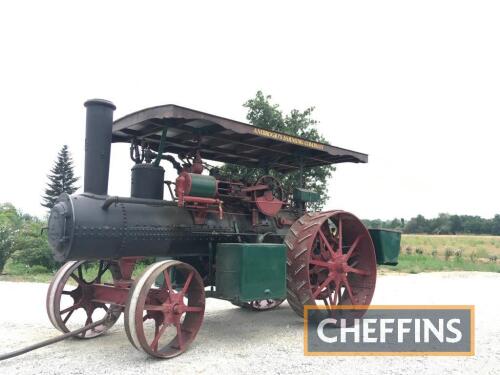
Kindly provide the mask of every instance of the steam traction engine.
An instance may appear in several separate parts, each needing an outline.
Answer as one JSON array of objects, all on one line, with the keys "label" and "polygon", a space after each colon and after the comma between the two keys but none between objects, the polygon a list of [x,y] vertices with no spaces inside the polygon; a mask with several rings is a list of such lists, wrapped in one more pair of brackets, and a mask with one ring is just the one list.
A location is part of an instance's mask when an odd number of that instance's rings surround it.
[{"label": "steam traction engine", "polygon": [[[55,260],[66,262],[56,274],[48,290],[47,311],[52,324],[64,333],[102,319],[103,323],[79,335],[83,340],[104,334],[124,312],[126,334],[134,347],[156,357],[168,358],[182,353],[194,339],[202,324],[206,297],[225,299],[236,305],[255,310],[266,310],[276,307],[286,298],[291,308],[301,316],[305,305],[369,305],[375,289],[377,257],[382,259],[383,251],[375,248],[370,233],[356,216],[344,211],[310,212],[306,208],[320,197],[298,185],[293,191],[285,191],[278,180],[269,171],[285,173],[315,166],[346,162],[366,163],[367,155],[259,128],[246,124],[173,105],[158,106],[133,113],[113,122],[114,104],[104,100],[90,100],[85,103],[87,111],[85,153],[84,193],[72,196],[62,195],[51,211],[48,233]],[[133,161],[130,197],[109,196],[107,190],[111,143],[130,143],[130,156]],[[235,164],[265,171],[256,181],[237,180],[222,174],[218,168],[206,164],[206,160]],[[151,258],[162,259],[150,265],[139,276],[132,275],[137,263]],[[175,181],[166,181],[161,161],[170,163],[177,173]]]}]

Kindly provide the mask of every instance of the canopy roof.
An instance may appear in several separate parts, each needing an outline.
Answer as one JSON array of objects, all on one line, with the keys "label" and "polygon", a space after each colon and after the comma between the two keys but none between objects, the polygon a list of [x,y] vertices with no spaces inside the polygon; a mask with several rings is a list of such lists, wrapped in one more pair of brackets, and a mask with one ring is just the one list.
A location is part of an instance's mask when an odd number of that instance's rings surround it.
[{"label": "canopy roof", "polygon": [[319,166],[345,162],[364,163],[368,162],[368,155],[322,143],[315,142],[278,132],[270,131],[240,122],[175,105],[168,104],[138,111],[115,121],[113,125],[113,142],[129,142],[134,139],[149,142],[152,148],[156,150],[160,141],[162,130],[167,127],[167,131],[165,152],[177,154],[185,154],[197,147],[203,159],[253,167],[268,167],[283,172],[288,172],[299,169],[299,160],[303,161],[305,167]]}]

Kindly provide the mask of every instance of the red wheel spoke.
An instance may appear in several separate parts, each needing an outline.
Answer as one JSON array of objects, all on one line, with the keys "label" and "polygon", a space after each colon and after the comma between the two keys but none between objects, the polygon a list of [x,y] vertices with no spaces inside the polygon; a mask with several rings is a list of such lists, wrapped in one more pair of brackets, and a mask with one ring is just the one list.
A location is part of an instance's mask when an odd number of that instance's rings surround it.
[{"label": "red wheel spoke", "polygon": [[144,310],[151,311],[163,311],[164,309],[165,308],[161,305],[153,305],[149,304],[144,306]]},{"label": "red wheel spoke", "polygon": [[348,266],[347,268],[347,272],[349,272],[361,275],[365,275],[366,276],[371,274],[367,271],[351,267],[352,266]]},{"label": "red wheel spoke", "polygon": [[320,227],[319,232],[321,241],[322,241],[328,250],[331,255],[332,258],[335,257],[335,252],[329,243],[326,237],[321,228]]},{"label": "red wheel spoke", "polygon": [[80,286],[83,282],[82,279],[79,278],[79,277],[72,273],[70,276],[73,280],[74,279]]},{"label": "red wheel spoke", "polygon": [[65,325],[70,318],[75,310],[74,308],[73,311],[72,309],[64,319],[63,322]]},{"label": "red wheel spoke", "polygon": [[66,313],[71,312],[76,309],[80,307],[80,304],[78,303],[76,304],[75,304],[69,307],[62,310],[61,310],[59,314],[62,315]]},{"label": "red wheel spoke", "polygon": [[347,292],[352,305],[355,305],[354,297],[350,286],[347,280],[346,279],[344,285]]},{"label": "red wheel spoke", "polygon": [[90,313],[87,313],[87,319],[85,325],[91,324],[93,322],[92,317],[92,313],[88,314]]},{"label": "red wheel spoke", "polygon": [[329,267],[328,263],[323,261],[312,259],[309,262],[310,264],[321,267],[327,268]]},{"label": "red wheel spoke", "polygon": [[187,294],[186,293],[188,289],[194,274],[194,272],[190,272],[184,285],[182,291],[183,294]]},{"label": "red wheel spoke", "polygon": [[155,322],[155,336],[150,346],[154,351],[158,351],[158,344],[161,337],[165,331],[167,327],[167,324],[164,323],[161,328],[162,329],[158,329],[158,325]]},{"label": "red wheel spoke", "polygon": [[78,265],[77,272],[78,270],[78,275],[79,279],[83,281],[84,282],[82,267],[81,264],[79,267]]},{"label": "red wheel spoke", "polygon": [[165,280],[165,284],[167,287],[169,291],[169,293],[174,293],[174,291],[172,287],[170,275],[169,268],[165,269],[163,273],[164,275]]},{"label": "red wheel spoke", "polygon": [[176,321],[177,335],[177,340],[179,349],[182,350],[184,349],[184,340],[182,334],[182,330],[181,326],[180,321]]},{"label": "red wheel spoke", "polygon": [[325,281],[314,291],[312,295],[314,299],[315,298],[319,295],[319,293],[333,280],[329,277],[327,277]]},{"label": "red wheel spoke", "polygon": [[107,312],[109,311],[109,309],[104,303],[101,307]]},{"label": "red wheel spoke", "polygon": [[326,247],[324,241],[323,242],[321,238],[318,238],[318,244],[320,251],[320,258],[325,259],[329,259],[333,256],[331,254]]},{"label": "red wheel spoke", "polygon": [[[85,326],[91,324],[93,322],[92,319],[92,314],[87,312],[87,319],[85,323]],[[82,337],[85,337],[88,332],[90,332],[90,330],[89,330],[82,332]],[[93,332],[96,329],[92,329]]]},{"label": "red wheel spoke", "polygon": [[66,295],[70,295],[74,292],[73,291],[69,291],[63,290],[61,293],[61,294]]},{"label": "red wheel spoke", "polygon": [[203,308],[202,307],[194,306],[186,306],[185,310],[187,311],[185,312],[203,312]]},{"label": "red wheel spoke", "polygon": [[106,263],[106,266],[104,266],[104,262],[100,260],[98,273],[94,282],[101,283],[101,279],[105,272],[109,269],[110,263]]},{"label": "red wheel spoke", "polygon": [[359,243],[359,242],[363,236],[364,235],[359,235],[355,240],[349,249],[346,255],[346,259],[349,259],[352,255],[352,254],[357,247]]}]

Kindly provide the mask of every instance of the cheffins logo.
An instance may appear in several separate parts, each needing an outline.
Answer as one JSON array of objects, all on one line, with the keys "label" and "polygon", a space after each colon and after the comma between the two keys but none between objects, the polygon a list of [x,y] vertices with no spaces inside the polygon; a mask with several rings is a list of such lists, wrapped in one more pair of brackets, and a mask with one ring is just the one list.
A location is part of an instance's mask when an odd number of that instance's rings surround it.
[{"label": "cheffins logo", "polygon": [[474,306],[305,306],[304,311],[304,355],[428,355],[467,356],[474,355]]}]

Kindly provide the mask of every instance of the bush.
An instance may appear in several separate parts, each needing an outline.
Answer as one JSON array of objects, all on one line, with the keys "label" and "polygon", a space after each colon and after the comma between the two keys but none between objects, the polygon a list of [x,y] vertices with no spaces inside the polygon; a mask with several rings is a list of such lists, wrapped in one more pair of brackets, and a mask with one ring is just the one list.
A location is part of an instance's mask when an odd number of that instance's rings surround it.
[{"label": "bush", "polygon": [[41,235],[41,229],[44,227],[45,223],[36,221],[26,223],[23,227],[21,235],[17,236],[14,247],[14,251],[11,257],[14,262],[32,267],[37,265],[42,266],[48,270],[55,270],[58,264],[54,261],[51,250],[48,243],[46,234]]},{"label": "bush", "polygon": [[451,249],[446,249],[445,254],[445,260],[448,261],[450,257],[454,255],[454,251]]},{"label": "bush", "polygon": [[431,254],[433,257],[437,257],[438,255],[438,251],[435,249],[433,249]]},{"label": "bush", "polygon": [[13,242],[12,229],[6,226],[1,226],[0,229],[0,274],[2,273],[6,262],[12,253],[13,249]]},{"label": "bush", "polygon": [[46,267],[39,265],[33,265],[27,269],[28,274],[34,274],[32,275],[48,273],[49,271]]}]

